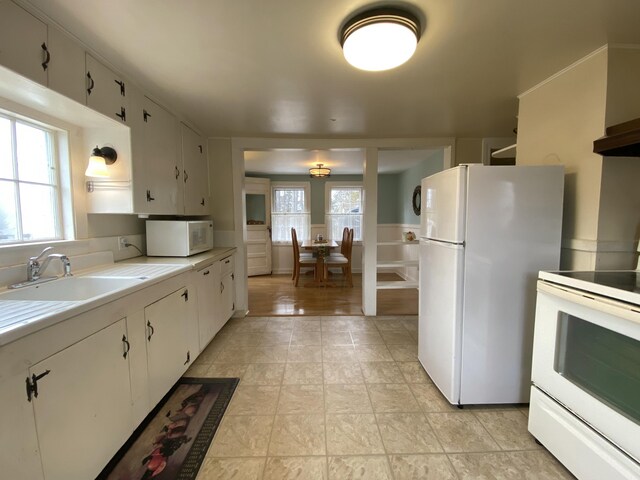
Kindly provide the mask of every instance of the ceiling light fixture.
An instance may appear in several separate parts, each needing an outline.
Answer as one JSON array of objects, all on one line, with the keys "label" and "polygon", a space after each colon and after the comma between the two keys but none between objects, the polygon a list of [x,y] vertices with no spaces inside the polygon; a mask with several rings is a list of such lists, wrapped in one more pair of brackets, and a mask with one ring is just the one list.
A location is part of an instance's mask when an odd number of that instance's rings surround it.
[{"label": "ceiling light fixture", "polygon": [[344,55],[347,61],[356,68],[369,71],[381,71],[394,68],[404,63],[411,58],[416,48],[421,32],[420,22],[416,16],[402,9],[394,8],[376,8],[356,15],[345,23],[341,31],[340,39]]},{"label": "ceiling light fixture", "polygon": [[324,167],[323,164],[319,163],[318,162],[317,167],[310,168],[309,171],[310,177],[315,178],[327,177],[330,176],[331,170],[331,169]]},{"label": "ceiling light fixture", "polygon": [[93,150],[89,160],[88,166],[85,172],[85,176],[90,177],[109,177],[109,172],[106,165],[112,165],[117,160],[117,153],[113,148],[105,146],[99,149],[97,145]]}]

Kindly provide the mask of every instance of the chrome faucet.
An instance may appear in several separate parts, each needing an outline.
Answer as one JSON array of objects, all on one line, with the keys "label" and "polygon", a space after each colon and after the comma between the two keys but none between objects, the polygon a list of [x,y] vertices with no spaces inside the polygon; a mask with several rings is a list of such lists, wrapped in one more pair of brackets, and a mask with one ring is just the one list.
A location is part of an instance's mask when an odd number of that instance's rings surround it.
[{"label": "chrome faucet", "polygon": [[72,276],[71,270],[71,266],[68,256],[61,254],[50,254],[44,258],[44,261],[40,262],[47,252],[51,251],[54,247],[46,247],[37,257],[30,257],[27,266],[27,281],[30,282],[37,281],[50,263],[52,259],[59,259],[63,264],[64,277]]}]

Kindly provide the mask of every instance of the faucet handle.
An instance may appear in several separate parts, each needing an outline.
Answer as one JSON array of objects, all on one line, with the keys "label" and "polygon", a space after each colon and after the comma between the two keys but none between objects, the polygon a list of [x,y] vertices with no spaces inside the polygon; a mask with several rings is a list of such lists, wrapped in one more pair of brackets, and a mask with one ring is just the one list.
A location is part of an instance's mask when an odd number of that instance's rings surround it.
[{"label": "faucet handle", "polygon": [[29,260],[31,262],[37,262],[48,252],[54,249],[52,248],[54,247],[49,246],[45,248],[44,248],[42,252],[38,255],[34,257],[30,257]]}]

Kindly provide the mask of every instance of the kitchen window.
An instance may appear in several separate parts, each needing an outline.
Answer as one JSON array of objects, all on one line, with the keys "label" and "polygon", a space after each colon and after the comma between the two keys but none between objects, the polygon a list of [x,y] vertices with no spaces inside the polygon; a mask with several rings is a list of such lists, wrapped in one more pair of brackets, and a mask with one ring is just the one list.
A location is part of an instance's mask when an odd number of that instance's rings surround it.
[{"label": "kitchen window", "polygon": [[63,239],[59,166],[56,154],[56,131],[52,128],[4,113],[0,113],[0,245],[57,240]]},{"label": "kitchen window", "polygon": [[363,198],[363,189],[361,183],[326,182],[325,187],[325,218],[327,233],[330,239],[341,240],[343,229],[347,227],[354,230],[354,240],[358,241],[362,241]]},{"label": "kitchen window", "polygon": [[272,183],[272,209],[271,214],[272,238],[272,242],[291,243],[291,227],[296,229],[297,236],[300,241],[310,238],[310,201],[309,197],[310,187],[309,182],[302,182],[298,183],[290,182],[281,182],[277,183]]}]

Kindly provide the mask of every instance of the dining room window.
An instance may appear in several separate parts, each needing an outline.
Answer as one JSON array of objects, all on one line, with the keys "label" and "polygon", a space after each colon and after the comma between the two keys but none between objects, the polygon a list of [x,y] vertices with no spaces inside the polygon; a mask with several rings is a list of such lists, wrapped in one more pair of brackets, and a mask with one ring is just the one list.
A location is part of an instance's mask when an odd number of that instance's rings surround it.
[{"label": "dining room window", "polygon": [[329,238],[338,240],[342,238],[342,232],[345,227],[354,229],[354,241],[362,241],[363,205],[363,188],[361,183],[347,182],[327,182],[325,185],[325,218],[326,228]]},{"label": "dining room window", "polygon": [[272,207],[271,212],[272,242],[287,243],[291,243],[291,227],[295,228],[299,240],[302,241],[310,238],[310,186],[309,182],[272,182]]},{"label": "dining room window", "polygon": [[55,145],[56,134],[54,130],[9,114],[0,113],[0,245],[4,245],[63,239],[61,196],[59,168]]}]

